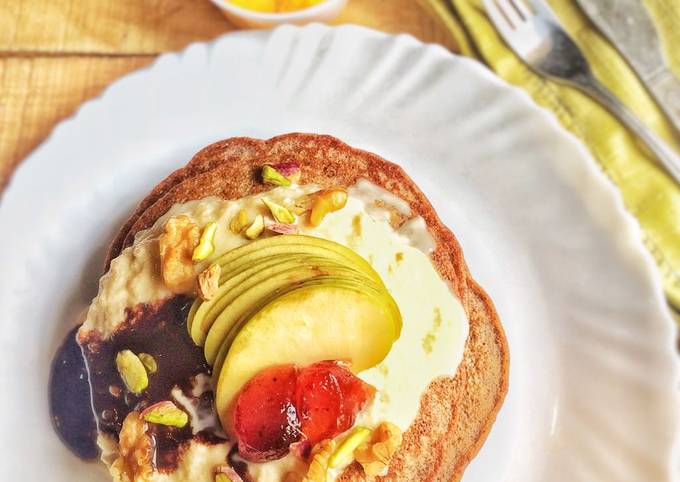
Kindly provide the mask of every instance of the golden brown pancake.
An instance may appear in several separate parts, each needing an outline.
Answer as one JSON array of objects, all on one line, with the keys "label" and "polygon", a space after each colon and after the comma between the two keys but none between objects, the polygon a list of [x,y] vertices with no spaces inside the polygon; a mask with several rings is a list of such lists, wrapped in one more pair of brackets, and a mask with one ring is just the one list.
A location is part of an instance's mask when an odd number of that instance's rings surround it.
[{"label": "golden brown pancake", "polygon": [[[444,226],[426,197],[400,167],[374,154],[350,147],[332,136],[292,133],[265,140],[246,138],[233,138],[211,144],[197,153],[185,167],[175,171],[152,190],[121,229],[110,248],[105,266],[126,247],[133,243],[135,233],[149,227],[173,205],[210,196],[235,199],[270,189],[260,182],[259,171],[262,165],[293,161],[300,164],[302,173],[301,184],[315,183],[325,188],[351,186],[363,177],[409,202],[413,216],[422,215],[437,246],[431,259],[439,273],[462,302],[469,319],[470,329],[463,358],[454,378],[441,377],[433,381],[423,395],[418,416],[404,436],[404,442],[391,464],[387,475],[377,479],[388,481],[454,481],[460,479],[466,466],[476,454],[486,438],[507,391],[509,359],[506,339],[492,301],[470,275],[461,248],[452,232]],[[368,480],[356,462],[346,470],[338,480],[345,481]],[[407,219],[395,215],[392,224],[399,225]]]}]

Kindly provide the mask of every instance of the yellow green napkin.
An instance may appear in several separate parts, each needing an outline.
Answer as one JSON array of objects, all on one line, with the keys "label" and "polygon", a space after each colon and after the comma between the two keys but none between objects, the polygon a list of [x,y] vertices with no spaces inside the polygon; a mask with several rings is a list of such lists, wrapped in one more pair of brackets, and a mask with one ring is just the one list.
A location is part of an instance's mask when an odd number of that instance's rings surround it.
[{"label": "yellow green napkin", "polygon": [[[598,104],[575,90],[547,80],[531,72],[511,51],[503,42],[488,19],[480,0],[427,0],[434,11],[440,15],[460,45],[462,54],[479,58],[505,80],[526,90],[538,104],[553,111],[563,126],[584,142],[603,169],[620,190],[627,208],[638,220],[642,228],[644,241],[657,262],[668,299],[680,311],[680,186],[663,170],[646,150],[617,120]],[[598,78],[606,85],[644,121],[675,147],[680,149],[680,145],[670,125],[625,60],[588,20],[576,4],[570,0],[551,0],[550,4],[564,26],[585,54]],[[664,0],[646,0],[645,4],[654,18],[664,45],[666,56],[676,74],[680,76],[680,10],[680,2]]]}]

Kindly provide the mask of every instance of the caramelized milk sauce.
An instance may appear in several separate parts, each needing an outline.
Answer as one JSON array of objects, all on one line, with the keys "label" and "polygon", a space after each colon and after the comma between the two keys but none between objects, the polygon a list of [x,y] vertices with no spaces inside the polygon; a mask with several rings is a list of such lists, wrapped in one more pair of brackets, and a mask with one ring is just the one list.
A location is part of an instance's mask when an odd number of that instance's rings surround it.
[{"label": "caramelized milk sauce", "polygon": [[[195,345],[188,334],[186,322],[191,300],[181,295],[160,303],[140,305],[134,310],[127,309],[125,320],[109,338],[103,340],[94,332],[78,342],[76,338],[77,327],[70,332],[54,358],[49,389],[53,424],[61,439],[74,454],[87,460],[98,457],[96,441],[97,431],[117,437],[127,414],[134,410],[140,411],[157,402],[173,399],[171,392],[174,387],[179,387],[186,397],[197,398],[192,394],[195,377],[201,374],[210,375],[210,369],[199,346]],[[152,436],[155,449],[154,464],[159,471],[168,471],[175,468],[185,443],[191,439],[197,439],[205,443],[218,443],[224,440],[210,427],[194,435],[190,423],[181,428],[150,424],[148,433]],[[157,362],[157,371],[149,376],[149,385],[140,395],[127,390],[116,368],[115,359],[118,352],[125,349],[152,355]],[[198,400],[199,408],[214,410],[212,392],[201,394]]]}]

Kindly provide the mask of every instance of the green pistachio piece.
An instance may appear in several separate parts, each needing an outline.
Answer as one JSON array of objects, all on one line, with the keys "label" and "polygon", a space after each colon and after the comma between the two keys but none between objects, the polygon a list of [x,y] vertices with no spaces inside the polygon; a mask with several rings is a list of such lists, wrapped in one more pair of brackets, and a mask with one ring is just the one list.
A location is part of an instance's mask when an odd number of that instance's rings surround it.
[{"label": "green pistachio piece", "polygon": [[192,255],[192,260],[195,262],[202,261],[208,258],[214,252],[214,246],[213,242],[217,229],[217,224],[214,222],[210,222],[205,227],[200,237],[199,244],[194,249]]},{"label": "green pistachio piece", "polygon": [[263,216],[258,214],[252,224],[245,230],[244,235],[249,239],[253,240],[257,238],[261,235],[264,230],[264,220]]},{"label": "green pistachio piece", "polygon": [[187,413],[180,409],[171,401],[163,401],[150,406],[143,411],[142,414],[143,419],[147,422],[156,424],[181,428],[187,425],[188,421],[188,417]]},{"label": "green pistachio piece", "polygon": [[230,229],[234,234],[238,234],[242,232],[250,223],[248,214],[246,210],[242,209],[231,219],[230,225]]},{"label": "green pistachio piece", "polygon": [[157,369],[157,365],[156,361],[152,355],[145,353],[140,353],[138,356],[145,368],[148,374],[152,374],[156,373]]},{"label": "green pistachio piece", "polygon": [[215,482],[243,482],[242,478],[238,474],[234,469],[227,465],[223,465],[216,468]]},{"label": "green pistachio piece", "polygon": [[290,180],[278,171],[271,165],[264,165],[262,169],[262,176],[263,182],[267,184],[271,184],[279,186],[291,186],[291,180]]},{"label": "green pistachio piece", "polygon": [[353,454],[355,449],[369,438],[372,432],[369,428],[361,426],[355,428],[345,440],[341,443],[330,457],[328,464],[330,468],[333,468],[346,465],[352,462],[354,458]]},{"label": "green pistachio piece", "polygon": [[145,390],[148,386],[148,377],[146,369],[139,357],[129,350],[123,350],[118,353],[116,357],[116,365],[121,378],[130,392],[139,394]]},{"label": "green pistachio piece", "polygon": [[263,198],[262,201],[267,207],[275,219],[278,223],[289,224],[295,222],[295,217],[289,210],[284,207],[265,198]]}]

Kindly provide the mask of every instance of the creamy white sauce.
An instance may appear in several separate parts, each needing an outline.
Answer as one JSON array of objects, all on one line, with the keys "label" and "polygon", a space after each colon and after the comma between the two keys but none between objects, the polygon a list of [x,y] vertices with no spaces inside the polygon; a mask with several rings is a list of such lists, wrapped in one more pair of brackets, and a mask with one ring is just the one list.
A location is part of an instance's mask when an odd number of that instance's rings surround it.
[{"label": "creamy white sauce", "polygon": [[[433,378],[444,375],[453,376],[461,360],[468,331],[468,323],[461,303],[438,274],[428,257],[435,245],[424,221],[419,216],[409,220],[396,231],[390,224],[392,209],[407,217],[411,211],[407,202],[363,179],[348,190],[348,203],[342,210],[328,215],[319,227],[300,225],[300,233],[326,238],[348,246],[368,260],[380,275],[399,307],[403,318],[403,327],[401,335],[384,361],[375,367],[360,373],[360,377],[378,389],[376,399],[359,416],[357,423],[371,427],[387,419],[406,431],[418,412],[421,395]],[[296,198],[317,190],[318,186],[307,185],[273,189],[266,193],[233,201],[211,198],[175,205],[149,229],[138,233],[133,246],[125,249],[112,263],[110,271],[100,280],[100,292],[93,301],[82,331],[97,330],[107,337],[124,318],[126,308],[172,296],[159,278],[158,237],[169,217],[185,214],[201,227],[214,220],[218,225],[214,252],[210,259],[196,265],[197,274],[222,253],[247,242],[245,238],[229,231],[229,223],[240,209],[246,209],[252,218],[258,213],[269,216],[261,201],[264,195],[277,202],[292,207]],[[209,446],[192,442],[176,473],[154,475],[153,480],[213,480],[195,471],[197,465],[209,472],[207,461],[217,460],[219,454],[227,452],[228,444]],[[250,473],[260,482],[278,482],[287,471],[304,471],[304,464],[290,454],[282,460],[261,464],[250,464]],[[194,433],[216,421],[203,419],[194,409],[193,401],[178,390],[174,397],[191,415]],[[194,390],[199,394],[207,388],[199,382]]]},{"label": "creamy white sauce", "polygon": [[374,201],[380,201],[386,205],[392,207],[399,213],[408,217],[411,213],[410,205],[404,200],[394,194],[371,182],[366,179],[361,179],[355,184],[347,189],[349,196],[355,198],[362,200],[366,205],[366,212],[377,219],[385,218],[386,210],[376,205]]},{"label": "creamy white sauce", "polygon": [[204,393],[212,392],[211,381],[210,377],[204,374],[200,374],[195,377],[194,382],[190,396],[185,395],[181,388],[176,386],[171,390],[171,394],[175,400],[189,415],[191,429],[194,435],[206,430],[219,437],[227,438],[220,424],[217,414],[214,410],[206,410],[200,403],[200,398]]},{"label": "creamy white sauce", "polygon": [[425,221],[422,217],[418,216],[405,221],[397,230],[397,233],[409,240],[410,244],[424,253],[429,254],[436,248],[436,244],[429,232]]}]

